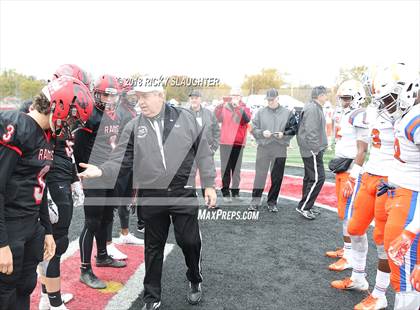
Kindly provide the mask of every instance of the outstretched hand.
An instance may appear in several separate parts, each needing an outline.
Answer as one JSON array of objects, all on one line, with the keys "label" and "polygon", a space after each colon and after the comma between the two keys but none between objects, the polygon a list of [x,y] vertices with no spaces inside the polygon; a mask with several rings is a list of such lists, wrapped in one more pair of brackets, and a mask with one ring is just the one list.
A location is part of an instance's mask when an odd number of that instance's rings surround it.
[{"label": "outstretched hand", "polygon": [[102,176],[102,170],[100,169],[96,166],[91,164],[81,163],[80,162],[79,166],[86,169],[82,172],[77,174],[80,179],[86,179],[97,178]]}]

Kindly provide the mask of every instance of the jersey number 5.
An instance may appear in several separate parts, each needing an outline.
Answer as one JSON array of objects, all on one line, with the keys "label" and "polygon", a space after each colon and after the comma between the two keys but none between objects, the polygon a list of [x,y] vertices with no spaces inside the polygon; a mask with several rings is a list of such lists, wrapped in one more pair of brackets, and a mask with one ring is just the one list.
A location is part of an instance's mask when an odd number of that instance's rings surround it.
[{"label": "jersey number 5", "polygon": [[381,140],[379,136],[380,133],[378,129],[374,128],[371,133],[372,139],[372,146],[376,148],[380,148],[381,146]]},{"label": "jersey number 5", "polygon": [[36,205],[39,205],[42,201],[43,196],[46,184],[45,181],[45,177],[50,168],[49,164],[48,166],[44,166],[40,172],[38,173],[37,180],[39,185],[34,187],[34,197]]}]

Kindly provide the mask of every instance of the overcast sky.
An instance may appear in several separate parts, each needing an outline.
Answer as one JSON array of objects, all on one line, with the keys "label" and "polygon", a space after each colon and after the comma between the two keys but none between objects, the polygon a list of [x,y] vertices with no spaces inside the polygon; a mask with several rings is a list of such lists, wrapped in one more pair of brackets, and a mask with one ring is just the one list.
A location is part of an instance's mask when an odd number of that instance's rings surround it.
[{"label": "overcast sky", "polygon": [[198,77],[217,77],[234,87],[239,86],[245,74],[255,74],[263,68],[276,68],[281,72],[288,72],[290,82],[301,83],[333,85],[340,67],[360,65],[384,64],[403,61],[419,68],[420,42],[420,1],[266,1],[198,2],[156,1],[152,2],[132,1],[6,1],[0,0],[0,69],[13,68],[19,72],[47,79],[59,64],[74,63],[95,75],[109,73],[124,77],[137,72],[156,75],[185,74]]}]

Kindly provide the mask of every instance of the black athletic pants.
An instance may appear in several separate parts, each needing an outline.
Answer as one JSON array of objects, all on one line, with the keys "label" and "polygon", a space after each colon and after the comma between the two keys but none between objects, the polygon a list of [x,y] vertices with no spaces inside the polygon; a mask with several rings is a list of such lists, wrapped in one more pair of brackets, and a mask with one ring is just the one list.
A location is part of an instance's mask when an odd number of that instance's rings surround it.
[{"label": "black athletic pants", "polygon": [[91,259],[93,244],[93,239],[95,236],[98,254],[106,252],[106,247],[107,231],[108,225],[113,221],[113,213],[114,207],[107,205],[106,198],[110,196],[112,191],[104,189],[84,189],[85,199],[93,198],[95,201],[93,205],[89,203],[85,203],[84,207],[85,219],[85,224],[79,239],[80,253],[81,263],[85,265],[91,263]]},{"label": "black athletic pants", "polygon": [[257,150],[256,161],[255,169],[256,169],[252,195],[252,203],[259,205],[265,185],[268,171],[271,165],[271,186],[268,195],[267,201],[268,205],[273,206],[277,205],[277,201],[279,194],[283,178],[286,159],[286,156],[281,157],[277,157],[276,149],[267,148],[260,145]]},{"label": "black athletic pants", "polygon": [[[127,198],[132,198],[134,190],[132,184],[132,173],[126,175],[119,175],[116,185],[112,194],[114,199],[117,198],[121,198],[121,202],[122,201],[126,202]],[[117,208],[120,221],[120,225],[121,229],[129,229],[129,222],[130,210],[127,203],[127,206],[124,202],[122,205],[115,206],[115,210]],[[107,241],[111,242],[112,238],[113,222],[108,225],[107,232]]]},{"label": "black athletic pants", "polygon": [[323,151],[321,151],[316,155],[314,154],[310,157],[303,157],[304,167],[304,175],[302,191],[302,198],[297,207],[302,210],[310,210],[313,206],[317,197],[320,192],[323,185],[325,181],[325,173],[323,161]]},{"label": "black athletic pants", "polygon": [[[220,145],[221,173],[222,171],[222,188],[221,190],[224,197],[229,197],[232,193],[232,196],[238,196],[239,194],[240,177],[242,162],[243,152],[244,146],[236,145]],[[230,184],[232,179],[232,185]]]},{"label": "black athletic pants", "polygon": [[[161,301],[161,285],[162,269],[164,254],[164,248],[168,235],[169,227],[172,220],[174,226],[174,230],[176,241],[182,250],[184,255],[187,268],[186,275],[188,280],[194,283],[198,283],[202,282],[201,268],[200,264],[201,258],[201,239],[198,221],[198,201],[196,205],[178,206],[165,205],[167,206],[141,206],[140,211],[145,224],[145,267],[144,290],[144,303]],[[194,197],[196,195],[183,190],[176,196],[177,192],[173,192],[175,197]]]},{"label": "black athletic pants", "polygon": [[60,259],[67,249],[69,244],[68,233],[72,218],[73,212],[73,203],[71,187],[71,180],[67,181],[59,182],[48,182],[47,184],[50,195],[52,199],[57,206],[59,218],[57,223],[52,225],[53,236],[56,244],[56,252],[53,258],[48,262],[48,266],[46,272],[46,276],[50,278],[55,278],[60,276]]},{"label": "black athletic pants", "polygon": [[38,263],[43,260],[43,254],[45,230],[39,222],[38,217],[29,216],[20,218],[6,219],[9,246],[11,250],[13,258],[13,273],[10,275],[0,273],[0,310],[29,310],[30,302],[30,296],[35,288],[37,281],[37,275],[36,270]]}]

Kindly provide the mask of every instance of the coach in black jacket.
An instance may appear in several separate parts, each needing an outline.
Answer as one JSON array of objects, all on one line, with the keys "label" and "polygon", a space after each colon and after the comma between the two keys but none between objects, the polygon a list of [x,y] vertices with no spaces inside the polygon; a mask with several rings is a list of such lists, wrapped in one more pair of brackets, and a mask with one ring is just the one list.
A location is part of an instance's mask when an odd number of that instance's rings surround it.
[{"label": "coach in black jacket", "polygon": [[302,193],[302,197],[296,209],[305,219],[313,220],[319,212],[317,209],[312,209],[317,197],[320,192],[325,180],[325,173],[323,161],[323,154],[328,145],[326,133],[326,122],[322,106],[327,100],[327,89],[321,85],[313,88],[311,95],[312,100],[305,104],[300,122],[297,136],[297,140],[304,165],[304,174]]},{"label": "coach in black jacket", "polygon": [[138,96],[138,103],[141,109],[141,115],[127,124],[117,147],[108,161],[99,167],[91,165],[81,164],[86,170],[79,175],[84,178],[101,177],[112,183],[117,177],[119,171],[133,171],[133,184],[138,190],[142,216],[145,223],[145,258],[146,272],[144,280],[144,309],[156,309],[160,306],[161,294],[161,281],[164,247],[167,237],[171,219],[174,225],[175,235],[178,244],[182,249],[188,269],[186,276],[190,282],[190,288],[187,295],[188,301],[192,304],[197,304],[201,298],[201,284],[202,280],[200,263],[201,241],[197,218],[198,212],[198,203],[195,191],[187,186],[191,169],[195,160],[199,169],[201,181],[205,188],[205,198],[208,205],[213,208],[216,202],[214,161],[207,141],[193,114],[188,110],[171,106],[164,103],[164,95],[162,87],[141,87],[135,88]]}]

